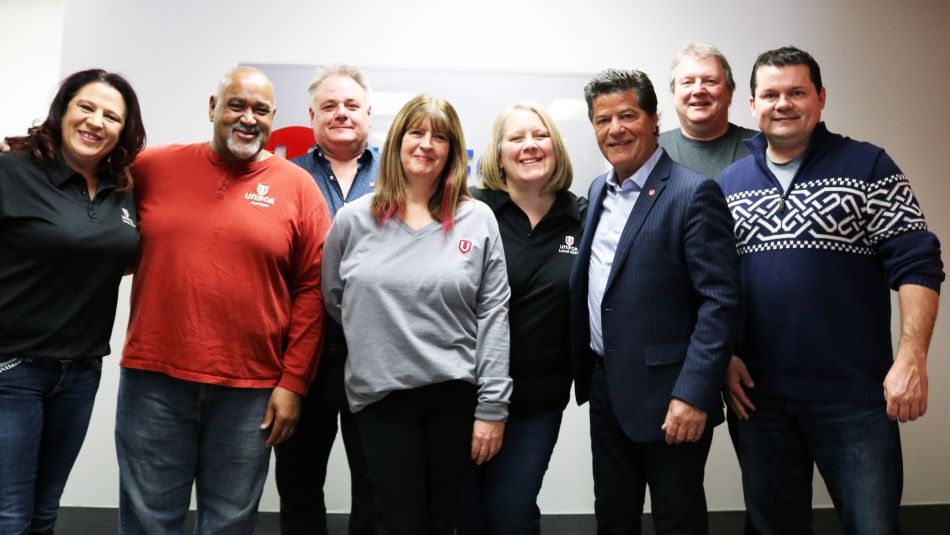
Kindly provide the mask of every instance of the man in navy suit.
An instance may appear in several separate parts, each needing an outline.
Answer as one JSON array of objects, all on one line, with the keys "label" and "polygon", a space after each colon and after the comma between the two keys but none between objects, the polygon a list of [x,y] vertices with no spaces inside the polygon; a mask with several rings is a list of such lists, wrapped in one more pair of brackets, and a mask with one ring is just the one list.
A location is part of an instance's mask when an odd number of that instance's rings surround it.
[{"label": "man in navy suit", "polygon": [[739,320],[739,281],[731,215],[718,184],[671,160],[658,145],[657,99],[652,83],[643,72],[607,69],[585,86],[585,97],[599,147],[613,169],[595,180],[589,190],[590,210],[571,279],[574,368],[577,403],[589,401],[596,516],[599,534],[639,533],[645,492],[649,485],[655,530],[659,534],[696,534],[708,532],[703,477],[714,426],[723,421],[720,387],[737,335]]}]

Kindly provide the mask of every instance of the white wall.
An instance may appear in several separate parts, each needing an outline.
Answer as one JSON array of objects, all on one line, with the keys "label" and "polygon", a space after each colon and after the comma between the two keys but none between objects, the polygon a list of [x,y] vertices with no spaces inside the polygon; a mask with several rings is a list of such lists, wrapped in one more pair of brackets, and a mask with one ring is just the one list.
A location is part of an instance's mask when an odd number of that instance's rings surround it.
[{"label": "white wall", "polygon": [[[829,99],[824,117],[832,130],[884,145],[910,178],[935,233],[950,241],[950,189],[941,160],[944,129],[950,122],[950,81],[946,61],[950,4],[942,0],[893,2],[885,0],[805,1],[797,3],[681,0],[673,4],[660,2],[535,0],[484,0],[475,4],[427,0],[385,2],[276,0],[270,2],[169,0],[149,3],[124,0],[71,0],[65,7],[61,74],[96,65],[125,73],[139,91],[151,144],[203,140],[211,136],[205,107],[218,75],[239,62],[344,63],[375,65],[539,72],[591,72],[607,67],[636,67],[648,73],[659,88],[664,129],[676,126],[675,113],[664,87],[670,59],[684,40],[700,40],[717,44],[731,60],[738,83],[733,110],[733,121],[754,128],[747,106],[749,70],[759,51],[793,43],[813,53],[822,66]],[[937,322],[930,365],[930,411],[922,421],[903,426],[905,464],[904,504],[950,503],[950,464],[945,451],[950,444],[950,321],[945,313]],[[106,368],[90,432],[63,500],[66,505],[115,506],[117,499],[112,423],[115,402],[116,358]],[[562,513],[593,511],[586,409],[572,406],[568,411],[540,501],[544,513]],[[707,492],[711,510],[742,508],[739,474],[724,428],[718,429],[707,467]],[[50,82],[31,73],[35,67],[47,73],[56,58],[43,56],[6,67],[11,48],[3,45],[3,85],[20,84],[46,96]],[[346,511],[349,493],[345,463],[338,447],[332,458],[327,493],[329,510]],[[42,18],[25,10],[36,2],[0,2],[0,36]],[[0,125],[7,132],[20,132],[25,125],[7,123],[9,87],[0,87]],[[122,304],[112,345],[118,351],[127,318],[127,305]],[[269,484],[261,507],[265,510],[277,509],[276,492]],[[820,484],[814,497],[817,505],[831,504]],[[473,87],[471,91],[491,91],[491,87]],[[45,101],[33,115],[42,116]],[[305,106],[303,101],[278,106]]]},{"label": "white wall", "polygon": [[62,43],[64,0],[0,0],[0,77],[0,137],[25,134],[27,129],[35,120],[44,118],[60,77],[60,59]]}]

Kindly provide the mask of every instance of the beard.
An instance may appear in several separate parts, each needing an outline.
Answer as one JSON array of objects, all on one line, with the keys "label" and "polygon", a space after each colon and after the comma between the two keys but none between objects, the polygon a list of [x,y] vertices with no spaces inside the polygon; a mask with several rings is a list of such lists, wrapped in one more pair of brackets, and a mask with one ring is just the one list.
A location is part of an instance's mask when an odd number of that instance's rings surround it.
[{"label": "beard", "polygon": [[[228,149],[235,158],[240,161],[250,160],[262,150],[263,146],[263,141],[261,129],[257,126],[245,127],[239,124],[235,124],[230,128],[226,143]],[[240,142],[235,137],[235,132],[239,132],[256,136],[254,140],[249,142]]]}]

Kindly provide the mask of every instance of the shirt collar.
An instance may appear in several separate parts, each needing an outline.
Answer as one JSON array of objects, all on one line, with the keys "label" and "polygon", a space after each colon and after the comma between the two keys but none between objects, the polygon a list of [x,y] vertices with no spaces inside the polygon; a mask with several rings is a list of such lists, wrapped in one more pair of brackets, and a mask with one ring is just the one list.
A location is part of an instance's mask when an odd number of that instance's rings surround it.
[{"label": "shirt collar", "polygon": [[626,191],[633,190],[638,191],[642,189],[663,153],[663,148],[658,146],[654,152],[642,166],[631,176],[624,181],[622,186],[618,185],[615,170],[612,168],[607,177],[607,185],[616,190]]},{"label": "shirt collar", "polygon": [[492,189],[485,187],[473,187],[472,189],[478,199],[486,204],[494,211],[496,211],[508,203],[512,202],[507,192]]},{"label": "shirt collar", "polygon": [[[545,218],[551,218],[564,215],[580,222],[581,218],[576,199],[573,194],[565,190],[557,191],[554,203]],[[515,206],[509,194],[504,191],[494,190],[487,188],[472,188],[478,190],[478,199],[485,203],[491,208],[493,212],[497,212],[505,206],[509,204]]]},{"label": "shirt collar", "polygon": [[[62,188],[69,180],[75,177],[84,183],[85,179],[82,176],[67,165],[62,154],[62,148],[57,153],[55,166],[47,170],[48,176],[51,183],[58,188]],[[116,186],[111,179],[100,177],[97,187],[97,191],[114,188]]]},{"label": "shirt collar", "polygon": [[[372,151],[367,143],[362,152],[358,158],[358,162],[360,166],[372,161]],[[328,161],[326,156],[324,152],[320,146],[317,144],[312,152],[314,159],[319,159],[324,161]]]},{"label": "shirt collar", "polygon": [[568,217],[578,222],[581,222],[581,218],[577,200],[573,194],[565,190],[557,191],[555,202],[549,212],[549,216],[552,217],[563,215]]},{"label": "shirt collar", "polygon": [[48,173],[51,183],[57,187],[61,187],[74,176],[78,174],[66,165],[60,152],[57,157],[56,165],[48,170]]}]

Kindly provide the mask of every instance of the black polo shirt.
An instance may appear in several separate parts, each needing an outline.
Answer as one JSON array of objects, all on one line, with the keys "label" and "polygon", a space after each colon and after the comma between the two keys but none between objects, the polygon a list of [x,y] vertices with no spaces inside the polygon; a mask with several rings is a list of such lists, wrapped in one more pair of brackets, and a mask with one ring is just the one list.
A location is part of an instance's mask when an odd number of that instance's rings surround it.
[{"label": "black polo shirt", "polygon": [[550,210],[532,230],[526,214],[504,192],[472,188],[473,196],[491,207],[498,221],[506,258],[511,296],[509,311],[511,339],[510,374],[514,383],[509,412],[515,415],[527,415],[548,411],[563,410],[569,400],[571,383],[569,285],[570,271],[578,250],[587,201],[569,192],[559,192]]},{"label": "black polo shirt", "polygon": [[94,200],[89,200],[84,179],[65,165],[60,157],[56,165],[49,169],[42,168],[22,154],[0,154],[0,359],[19,357],[44,358],[82,358],[102,356],[110,353],[109,341],[115,316],[119,281],[135,256],[139,237],[133,195],[115,193],[114,185],[101,181]]}]

